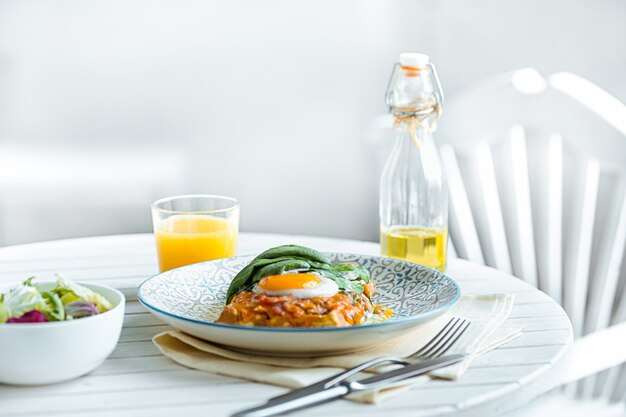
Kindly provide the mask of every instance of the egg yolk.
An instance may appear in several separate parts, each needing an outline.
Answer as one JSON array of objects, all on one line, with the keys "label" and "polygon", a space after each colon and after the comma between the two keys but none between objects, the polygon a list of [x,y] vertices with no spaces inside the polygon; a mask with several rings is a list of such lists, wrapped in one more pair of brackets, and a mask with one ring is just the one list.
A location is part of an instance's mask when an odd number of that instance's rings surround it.
[{"label": "egg yolk", "polygon": [[315,287],[320,283],[320,278],[314,274],[302,273],[286,273],[288,274],[277,275],[273,275],[265,277],[259,282],[258,286],[262,289],[268,291],[275,291],[295,289],[303,289]]}]

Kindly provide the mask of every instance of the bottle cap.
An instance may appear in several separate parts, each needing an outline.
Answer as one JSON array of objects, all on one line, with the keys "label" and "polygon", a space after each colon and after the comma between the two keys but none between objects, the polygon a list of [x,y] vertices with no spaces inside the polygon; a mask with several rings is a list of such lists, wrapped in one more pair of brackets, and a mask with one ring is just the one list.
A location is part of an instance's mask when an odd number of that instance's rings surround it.
[{"label": "bottle cap", "polygon": [[417,53],[400,53],[400,63],[402,66],[416,68],[425,68],[429,61],[429,57],[427,54]]}]

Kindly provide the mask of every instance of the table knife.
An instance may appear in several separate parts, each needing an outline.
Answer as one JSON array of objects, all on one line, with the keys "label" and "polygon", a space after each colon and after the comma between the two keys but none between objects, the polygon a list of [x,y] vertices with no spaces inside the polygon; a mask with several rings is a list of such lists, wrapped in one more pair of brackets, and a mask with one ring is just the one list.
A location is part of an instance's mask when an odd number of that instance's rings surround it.
[{"label": "table knife", "polygon": [[336,376],[317,383],[268,400],[265,404],[235,413],[230,417],[268,417],[333,401],[352,393],[380,388],[399,381],[425,374],[434,370],[460,362],[464,359],[467,355],[457,354],[405,366],[388,372],[382,373],[363,379],[355,381],[347,381],[343,379],[333,385],[328,386],[328,381],[332,381]]}]

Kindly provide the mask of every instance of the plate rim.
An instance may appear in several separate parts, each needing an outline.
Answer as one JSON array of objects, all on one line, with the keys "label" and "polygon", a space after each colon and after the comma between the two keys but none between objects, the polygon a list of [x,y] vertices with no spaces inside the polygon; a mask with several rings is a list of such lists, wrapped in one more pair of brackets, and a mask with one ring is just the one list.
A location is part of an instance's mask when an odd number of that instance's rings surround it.
[{"label": "plate rim", "polygon": [[247,326],[236,325],[198,320],[177,315],[163,310],[150,304],[141,295],[141,290],[144,285],[151,280],[167,272],[189,267],[190,266],[231,259],[255,256],[254,254],[242,255],[226,258],[204,261],[186,265],[153,275],[145,279],[141,283],[137,288],[136,292],[138,301],[147,308],[156,312],[175,319],[206,326],[232,330],[257,331],[287,333],[313,333],[343,331],[354,331],[364,329],[368,329],[400,324],[418,320],[425,320],[438,315],[449,309],[457,303],[461,296],[461,289],[458,283],[452,278],[444,273],[429,267],[409,261],[380,256],[343,252],[322,252],[326,254],[333,254],[383,259],[387,259],[411,265],[416,265],[422,268],[431,270],[441,275],[450,281],[456,292],[455,297],[446,304],[420,315],[384,322],[341,327],[321,327],[309,328],[287,327]]}]

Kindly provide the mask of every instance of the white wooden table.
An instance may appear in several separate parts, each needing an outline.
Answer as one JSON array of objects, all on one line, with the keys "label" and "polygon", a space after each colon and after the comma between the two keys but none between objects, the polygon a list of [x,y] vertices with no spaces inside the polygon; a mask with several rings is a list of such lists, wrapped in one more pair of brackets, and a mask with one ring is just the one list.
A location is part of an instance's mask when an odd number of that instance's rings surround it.
[{"label": "white wooden table", "polygon": [[[122,289],[127,298],[126,317],[119,345],[107,361],[91,374],[69,382],[49,386],[23,387],[0,385],[0,417],[39,416],[163,417],[176,416],[225,416],[234,411],[252,405],[283,392],[284,388],[252,383],[223,376],[186,369],[161,355],[151,342],[152,336],[169,328],[149,313],[136,301],[136,285],[158,271],[152,234],[144,234],[66,240],[0,248],[0,282],[18,282],[34,274],[42,280],[52,278],[53,272],[60,272],[70,279],[107,284]],[[297,413],[306,416],[471,416],[490,417],[517,407],[544,392],[551,384],[549,371],[571,342],[571,325],[563,310],[546,295],[517,279],[492,269],[459,260],[451,260],[447,273],[460,283],[463,293],[513,292],[517,300],[507,325],[525,328],[522,337],[475,360],[468,372],[458,382],[436,381],[425,384],[376,406],[339,401]],[[279,244],[296,243],[327,251],[378,254],[378,243],[296,236],[242,233],[240,239],[239,254],[251,254]]]}]

